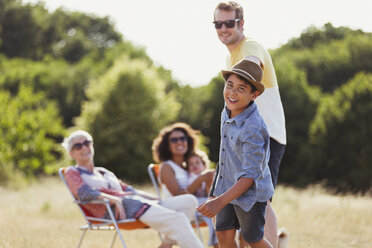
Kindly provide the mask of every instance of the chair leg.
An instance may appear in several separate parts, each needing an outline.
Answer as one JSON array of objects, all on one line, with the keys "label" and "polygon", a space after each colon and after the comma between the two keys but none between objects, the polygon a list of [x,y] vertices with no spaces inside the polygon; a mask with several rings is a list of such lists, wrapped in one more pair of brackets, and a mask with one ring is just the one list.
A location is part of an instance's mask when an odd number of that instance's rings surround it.
[{"label": "chair leg", "polygon": [[119,228],[118,227],[116,223],[114,223],[116,231],[117,235],[118,234],[122,244],[124,248],[128,248],[127,247],[125,243]]},{"label": "chair leg", "polygon": [[84,237],[87,230],[88,229],[84,229],[84,230],[78,244],[77,248],[79,248],[81,245]]},{"label": "chair leg", "polygon": [[111,220],[113,220],[113,223],[117,233],[118,234],[124,248],[127,248],[121,233],[116,221],[111,209],[108,204],[108,202],[106,206],[110,216]]},{"label": "chair leg", "polygon": [[111,245],[111,248],[112,248],[115,242],[117,236],[117,232],[115,232]]},{"label": "chair leg", "polygon": [[198,215],[199,214],[195,213],[195,219],[196,229],[197,229],[200,240],[203,242],[203,238],[201,233],[198,219]]}]

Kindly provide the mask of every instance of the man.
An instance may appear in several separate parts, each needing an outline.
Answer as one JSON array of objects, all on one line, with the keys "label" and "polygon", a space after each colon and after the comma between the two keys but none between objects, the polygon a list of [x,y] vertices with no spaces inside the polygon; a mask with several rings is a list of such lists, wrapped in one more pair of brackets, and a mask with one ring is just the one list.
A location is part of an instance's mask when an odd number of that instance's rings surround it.
[{"label": "man", "polygon": [[[286,141],[285,119],[274,67],[269,53],[255,40],[245,37],[244,32],[244,26],[243,9],[238,3],[232,2],[225,3],[223,2],[216,7],[214,14],[214,22],[218,37],[223,44],[225,44],[229,52],[226,62],[228,70],[243,58],[251,60],[261,65],[263,72],[262,82],[265,87],[265,92],[256,101],[259,111],[267,125],[270,137],[270,155],[269,166],[271,174],[273,186],[276,187],[280,162],[284,153]],[[265,237],[269,240],[273,247],[277,247],[278,240],[277,235],[277,221],[275,213],[269,201],[266,210]]]}]

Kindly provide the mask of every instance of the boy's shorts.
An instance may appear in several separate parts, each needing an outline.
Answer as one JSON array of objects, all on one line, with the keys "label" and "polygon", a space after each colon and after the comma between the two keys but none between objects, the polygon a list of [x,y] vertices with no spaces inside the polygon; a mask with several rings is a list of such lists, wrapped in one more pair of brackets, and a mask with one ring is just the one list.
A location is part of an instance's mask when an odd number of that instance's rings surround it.
[{"label": "boy's shorts", "polygon": [[216,216],[216,231],[224,231],[232,229],[241,229],[242,236],[246,242],[250,243],[254,243],[260,241],[264,236],[265,214],[266,202],[256,202],[252,208],[247,212],[240,208],[239,206],[231,204],[226,205]]}]

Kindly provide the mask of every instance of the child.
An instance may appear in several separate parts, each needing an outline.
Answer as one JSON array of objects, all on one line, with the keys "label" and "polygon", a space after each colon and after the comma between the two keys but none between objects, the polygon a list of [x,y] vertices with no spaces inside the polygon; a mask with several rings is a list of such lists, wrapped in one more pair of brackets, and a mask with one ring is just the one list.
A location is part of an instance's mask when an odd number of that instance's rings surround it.
[{"label": "child", "polygon": [[265,211],[266,203],[272,196],[274,191],[268,166],[269,152],[269,136],[267,128],[260,114],[254,101],[264,90],[264,86],[261,82],[262,78],[262,68],[256,63],[246,58],[234,65],[230,71],[222,71],[222,75],[226,82],[223,93],[225,102],[225,107],[222,112],[221,119],[221,138],[219,162],[219,168],[214,179],[212,189],[209,196],[214,197],[197,207],[198,211],[208,217],[216,216],[216,231],[220,247],[237,247],[235,236],[236,229],[240,229],[245,240],[252,248],[261,247],[272,247],[264,237]]},{"label": "child", "polygon": [[[202,151],[198,150],[189,155],[186,160],[186,168],[188,173],[189,179],[188,183],[189,185],[204,172],[208,169],[210,161],[206,153]],[[212,219],[204,216],[202,216],[204,220],[208,226],[209,230],[209,235],[208,246],[213,246],[214,248],[218,248],[218,242],[214,228],[213,221]],[[197,197],[199,204],[203,203],[207,200],[208,192],[209,194],[210,183],[203,182],[201,187],[198,188],[193,194]]]},{"label": "child", "polygon": [[[205,152],[201,151],[198,150],[188,156],[187,161],[186,168],[188,172],[189,177],[188,184],[190,184],[208,168],[210,162],[208,157]],[[199,198],[200,197],[207,197],[209,192],[209,189],[211,185],[206,185],[206,182],[203,182],[201,187],[194,192],[194,195]]]}]

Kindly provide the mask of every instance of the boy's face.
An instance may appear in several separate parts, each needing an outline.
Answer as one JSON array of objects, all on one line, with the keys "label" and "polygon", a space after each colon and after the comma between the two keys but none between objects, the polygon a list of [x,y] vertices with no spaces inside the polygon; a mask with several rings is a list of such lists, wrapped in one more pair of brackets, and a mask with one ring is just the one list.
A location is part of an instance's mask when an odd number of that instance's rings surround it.
[{"label": "boy's face", "polygon": [[188,159],[188,165],[189,171],[190,173],[199,174],[205,169],[205,166],[202,160],[199,156],[193,156]]},{"label": "boy's face", "polygon": [[232,73],[229,76],[224,88],[224,99],[228,109],[232,112],[230,118],[232,118],[244,111],[248,106],[250,102],[255,100],[259,94],[258,90],[252,93],[252,89],[250,85],[244,81],[239,78],[236,74]]}]

